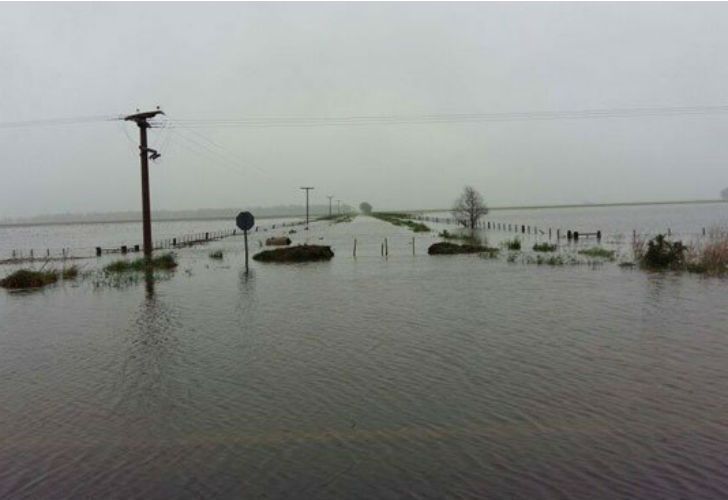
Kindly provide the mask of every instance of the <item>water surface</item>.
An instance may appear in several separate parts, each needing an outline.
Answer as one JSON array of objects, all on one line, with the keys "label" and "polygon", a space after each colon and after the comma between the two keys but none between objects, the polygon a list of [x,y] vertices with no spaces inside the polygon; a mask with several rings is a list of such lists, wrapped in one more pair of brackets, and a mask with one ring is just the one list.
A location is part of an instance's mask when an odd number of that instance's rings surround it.
[{"label": "water surface", "polygon": [[[61,284],[33,293],[0,293],[0,496],[5,498],[86,497],[135,498],[721,498],[728,489],[728,314],[725,281],[678,274],[650,274],[608,265],[551,267],[516,264],[474,256],[430,257],[424,252],[433,235],[417,235],[413,257],[411,231],[362,216],[350,224],[317,223],[294,238],[333,245],[336,255],[332,262],[300,265],[253,265],[246,276],[240,237],[179,251],[180,267],[169,276],[119,287],[95,286],[92,280]],[[206,257],[216,247],[226,251],[222,263]],[[389,258],[379,256],[385,236],[390,244]],[[358,256],[352,255],[354,237],[358,239]]]}]

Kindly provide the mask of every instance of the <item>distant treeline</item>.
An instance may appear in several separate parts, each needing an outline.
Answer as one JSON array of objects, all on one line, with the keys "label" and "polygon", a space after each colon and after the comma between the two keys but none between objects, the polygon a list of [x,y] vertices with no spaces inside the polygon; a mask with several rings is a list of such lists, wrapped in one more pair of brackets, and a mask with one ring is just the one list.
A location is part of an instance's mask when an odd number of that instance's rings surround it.
[{"label": "distant treeline", "polygon": [[[252,212],[255,217],[260,218],[287,217],[305,217],[305,206],[299,205],[282,205],[269,207],[249,207],[214,209],[176,210],[160,210],[152,212],[152,219],[158,221],[189,220],[229,219],[233,221],[238,212],[246,210]],[[49,224],[80,223],[125,222],[142,221],[141,211],[122,211],[120,212],[51,214],[28,217],[0,218],[0,225]],[[309,205],[309,213],[314,216],[328,215],[330,206],[326,205]],[[355,212],[351,206],[342,204],[341,209],[342,213]],[[337,205],[333,206],[333,213],[337,214]]]}]

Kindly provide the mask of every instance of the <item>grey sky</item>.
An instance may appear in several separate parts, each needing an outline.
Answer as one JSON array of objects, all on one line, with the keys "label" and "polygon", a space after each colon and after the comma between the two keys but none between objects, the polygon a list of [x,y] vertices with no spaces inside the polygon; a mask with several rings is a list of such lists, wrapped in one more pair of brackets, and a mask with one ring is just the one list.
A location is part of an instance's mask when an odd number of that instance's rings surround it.
[{"label": "grey sky", "polygon": [[[477,113],[728,104],[728,4],[454,4],[450,3],[204,4],[6,4],[0,4],[0,122],[94,115],[116,115],[161,105],[171,119],[205,119],[286,116],[415,115],[439,113]],[[301,185],[317,186],[311,201],[323,204],[327,193],[354,204],[366,200],[378,208],[448,207],[465,183],[478,187],[491,205],[713,198],[728,184],[728,113],[723,115],[486,123],[466,123],[275,128],[214,128],[153,131],[151,146],[164,146],[164,160],[152,166],[152,204],[161,210],[302,203]],[[2,191],[0,217],[48,213],[139,209],[140,202],[136,128],[116,122],[56,127],[0,128]],[[222,162],[209,152],[209,138],[235,159]]]}]

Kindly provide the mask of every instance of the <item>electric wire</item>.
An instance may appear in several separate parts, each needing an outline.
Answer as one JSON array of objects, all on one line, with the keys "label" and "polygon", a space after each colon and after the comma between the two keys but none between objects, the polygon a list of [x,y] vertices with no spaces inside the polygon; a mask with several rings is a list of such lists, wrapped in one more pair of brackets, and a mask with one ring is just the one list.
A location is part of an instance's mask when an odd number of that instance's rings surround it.
[{"label": "electric wire", "polygon": [[119,115],[97,115],[95,116],[85,116],[61,118],[42,119],[19,121],[0,122],[0,129],[56,126],[86,124],[123,120],[123,117]]},{"label": "electric wire", "polygon": [[728,113],[728,105],[711,106],[651,107],[589,109],[561,111],[539,111],[480,113],[462,113],[403,115],[360,115],[320,117],[285,116],[263,116],[243,118],[201,119],[174,119],[176,124],[191,128],[250,127],[256,128],[277,127],[312,127],[335,126],[388,125],[406,125],[452,123],[471,123],[587,119],[654,117],[664,117],[694,115],[700,116],[722,114]]}]

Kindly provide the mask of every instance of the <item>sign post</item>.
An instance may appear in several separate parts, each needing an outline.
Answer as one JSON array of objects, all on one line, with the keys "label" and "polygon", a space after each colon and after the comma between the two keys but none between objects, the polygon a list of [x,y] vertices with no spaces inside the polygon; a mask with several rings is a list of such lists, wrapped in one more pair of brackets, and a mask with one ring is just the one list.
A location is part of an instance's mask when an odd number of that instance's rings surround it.
[{"label": "sign post", "polygon": [[248,240],[247,235],[248,230],[254,227],[255,222],[254,217],[250,212],[240,212],[236,218],[236,223],[237,227],[243,230],[244,235],[245,249],[245,263],[246,275],[249,270],[248,244]]}]

